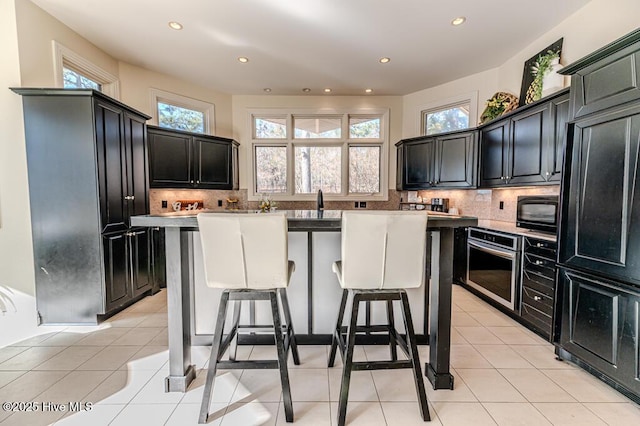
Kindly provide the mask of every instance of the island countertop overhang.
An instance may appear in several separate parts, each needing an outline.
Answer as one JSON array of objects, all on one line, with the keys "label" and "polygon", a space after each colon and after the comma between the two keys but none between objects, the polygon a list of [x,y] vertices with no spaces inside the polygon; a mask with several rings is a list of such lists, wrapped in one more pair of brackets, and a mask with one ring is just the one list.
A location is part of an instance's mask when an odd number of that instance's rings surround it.
[{"label": "island countertop overhang", "polygon": [[[342,210],[284,210],[288,220],[289,231],[340,231]],[[131,217],[131,226],[162,227],[197,228],[197,214],[191,211],[165,213],[135,216]],[[477,225],[478,221],[477,217],[452,215],[425,211],[429,218],[427,223],[428,229],[465,227]],[[212,210],[203,212],[220,213],[249,214],[255,214],[255,211],[230,211]]]}]

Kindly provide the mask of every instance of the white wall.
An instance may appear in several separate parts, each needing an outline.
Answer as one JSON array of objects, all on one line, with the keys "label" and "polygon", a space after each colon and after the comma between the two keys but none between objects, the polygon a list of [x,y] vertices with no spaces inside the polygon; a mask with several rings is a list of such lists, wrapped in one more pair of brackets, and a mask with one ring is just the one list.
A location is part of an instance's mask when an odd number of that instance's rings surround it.
[{"label": "white wall", "polygon": [[13,0],[1,0],[0,5],[0,39],[2,43],[3,60],[0,69],[0,347],[28,335],[35,333],[36,323],[35,292],[30,224],[28,190],[26,176],[26,158],[21,101],[20,96],[7,89],[21,86],[15,4]]},{"label": "white wall", "polygon": [[346,108],[389,108],[389,188],[395,188],[395,174],[396,152],[394,144],[402,138],[402,97],[395,96],[278,96],[262,95],[258,96],[234,95],[232,100],[233,110],[233,131],[235,139],[240,143],[239,154],[240,188],[245,189],[249,187],[250,156],[249,147],[251,136],[249,110],[264,108],[312,108],[316,109],[329,108],[341,109]]},{"label": "white wall", "polygon": [[231,105],[232,99],[231,95],[226,94],[191,83],[184,81],[172,76],[148,70],[123,62],[119,62],[119,69],[121,101],[130,106],[152,116],[152,106],[150,102],[149,88],[153,88],[213,104],[215,108],[215,129],[212,133],[218,136],[233,138],[232,125],[232,109]]},{"label": "white wall", "polygon": [[492,69],[479,73],[475,74],[450,82],[434,87],[426,89],[407,95],[403,97],[403,117],[402,138],[408,138],[420,135],[420,113],[427,105],[431,105],[437,102],[447,103],[450,98],[467,94],[477,91],[478,107],[477,117],[470,117],[473,122],[472,125],[476,124],[484,108],[486,99],[488,99],[496,92],[496,88],[498,84],[498,69]]},{"label": "white wall", "polygon": [[[419,117],[420,107],[473,91],[478,90],[478,119],[486,105],[486,101],[496,92],[505,91],[519,96],[520,92],[524,62],[534,55],[560,38],[564,37],[562,55],[562,63],[566,65],[581,58],[632,31],[640,26],[640,0],[593,0],[592,1],[533,42],[497,68],[465,77],[439,86],[415,92],[404,97],[403,138],[419,136]],[[570,84],[567,78],[566,85]]]},{"label": "white wall", "polygon": [[561,56],[561,63],[567,65],[583,57],[630,32],[640,27],[640,0],[593,0],[539,38],[534,41],[520,52],[499,67],[498,89],[519,95],[521,85],[524,62],[543,49],[559,39],[564,38]]}]

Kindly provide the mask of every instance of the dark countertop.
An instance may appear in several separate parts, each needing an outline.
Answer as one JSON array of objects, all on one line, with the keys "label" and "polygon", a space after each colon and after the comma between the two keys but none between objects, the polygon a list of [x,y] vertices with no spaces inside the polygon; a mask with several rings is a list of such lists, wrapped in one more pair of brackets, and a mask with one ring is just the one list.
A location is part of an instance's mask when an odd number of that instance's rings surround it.
[{"label": "dark countertop", "polygon": [[478,220],[478,224],[473,227],[489,230],[497,231],[545,240],[554,242],[558,239],[555,234],[552,234],[525,229],[516,227],[516,224],[512,222],[489,220]]},{"label": "dark countertop", "polygon": [[[285,210],[289,225],[289,231],[340,231],[342,210]],[[164,227],[197,228],[197,213],[205,212],[218,213],[249,214],[257,214],[256,210],[232,210],[228,211],[212,210],[201,210],[196,213],[192,211],[173,212],[150,215],[131,216],[131,226]],[[476,226],[478,222],[477,218],[468,216],[458,216],[440,213],[425,211],[429,218],[428,225],[429,229]]]}]

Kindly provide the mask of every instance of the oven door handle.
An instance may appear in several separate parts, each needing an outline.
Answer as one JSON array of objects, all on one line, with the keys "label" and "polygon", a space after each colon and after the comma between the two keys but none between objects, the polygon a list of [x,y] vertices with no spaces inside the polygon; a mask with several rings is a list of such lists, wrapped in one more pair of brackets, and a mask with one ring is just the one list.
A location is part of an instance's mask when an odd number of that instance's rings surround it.
[{"label": "oven door handle", "polygon": [[503,251],[493,248],[481,243],[470,240],[468,240],[468,245],[483,251],[488,252],[502,258],[513,260],[516,256],[516,253],[511,251]]}]

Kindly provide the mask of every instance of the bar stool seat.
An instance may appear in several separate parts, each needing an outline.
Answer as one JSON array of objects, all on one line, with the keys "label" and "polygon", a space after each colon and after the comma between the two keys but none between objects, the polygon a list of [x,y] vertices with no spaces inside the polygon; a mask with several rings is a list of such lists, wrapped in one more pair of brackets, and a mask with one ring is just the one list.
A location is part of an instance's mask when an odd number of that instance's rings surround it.
[{"label": "bar stool seat", "polygon": [[[343,369],[338,410],[338,426],[345,425],[351,371],[410,368],[413,372],[421,416],[424,421],[430,421],[430,417],[407,293],[405,289],[421,287],[425,278],[426,238],[427,213],[423,212],[398,211],[394,212],[343,212],[341,231],[341,260],[334,263],[332,267],[343,290],[336,326],[333,335],[328,365],[332,368],[339,348],[343,363]],[[354,349],[357,333],[388,332],[391,360],[353,362]],[[387,324],[375,325],[357,325],[360,302],[386,302]],[[399,334],[394,325],[393,301],[399,301],[406,335]],[[351,312],[347,327],[343,325],[348,296],[352,295]],[[398,345],[407,356],[407,360],[398,360],[397,351]]]},{"label": "bar stool seat", "polygon": [[[286,291],[295,268],[294,262],[288,261],[287,220],[283,213],[247,214],[200,213],[197,217],[201,240],[206,284],[210,287],[224,289],[221,296],[199,418],[199,423],[207,423],[211,398],[217,369],[279,369],[282,387],[286,422],[293,422],[293,410],[287,365],[288,352],[290,348],[295,365],[300,364]],[[235,358],[239,331],[265,331],[273,329],[278,356],[276,360],[240,361]],[[241,305],[243,301],[269,300],[273,319],[273,325],[240,325]],[[229,300],[234,304],[233,319],[229,332],[224,336]],[[223,355],[229,348],[229,360],[222,360]],[[284,314],[284,322],[280,314],[281,308]]]}]

